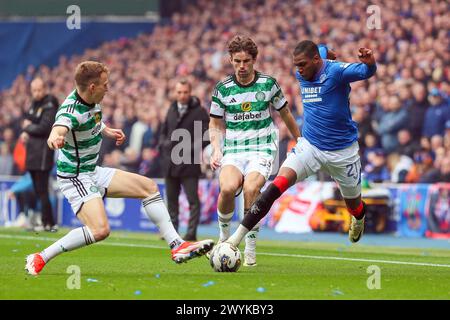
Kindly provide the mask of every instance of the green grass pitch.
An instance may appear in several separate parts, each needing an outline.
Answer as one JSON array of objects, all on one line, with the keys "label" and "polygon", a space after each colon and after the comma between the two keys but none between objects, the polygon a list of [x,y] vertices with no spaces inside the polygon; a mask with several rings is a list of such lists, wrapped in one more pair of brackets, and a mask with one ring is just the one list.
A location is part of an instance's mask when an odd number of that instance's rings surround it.
[{"label": "green grass pitch", "polygon": [[[65,253],[52,260],[37,277],[26,275],[24,269],[24,259],[27,254],[40,251],[68,231],[63,229],[56,234],[43,233],[37,234],[14,229],[0,229],[0,299],[162,299],[166,300],[207,299],[217,300],[264,299],[282,300],[319,299],[450,299],[450,250],[440,249],[415,249],[359,245],[349,245],[345,243],[328,243],[273,241],[258,241],[258,266],[251,268],[241,266],[237,273],[215,273],[204,256],[179,266],[170,260],[170,252],[165,243],[153,234],[114,232],[106,241],[73,252]],[[68,273],[70,265],[80,269],[80,289],[69,289],[67,285],[74,273]],[[370,267],[380,269],[379,278]]]}]

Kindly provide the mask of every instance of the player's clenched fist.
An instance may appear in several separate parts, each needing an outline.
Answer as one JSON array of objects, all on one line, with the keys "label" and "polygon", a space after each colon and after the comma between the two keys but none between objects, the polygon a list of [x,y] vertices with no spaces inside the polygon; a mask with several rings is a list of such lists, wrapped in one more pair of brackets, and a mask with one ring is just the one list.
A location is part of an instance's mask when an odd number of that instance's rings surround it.
[{"label": "player's clenched fist", "polygon": [[372,65],[375,64],[375,59],[372,50],[365,48],[360,48],[359,47],[358,56],[361,62],[368,65]]}]

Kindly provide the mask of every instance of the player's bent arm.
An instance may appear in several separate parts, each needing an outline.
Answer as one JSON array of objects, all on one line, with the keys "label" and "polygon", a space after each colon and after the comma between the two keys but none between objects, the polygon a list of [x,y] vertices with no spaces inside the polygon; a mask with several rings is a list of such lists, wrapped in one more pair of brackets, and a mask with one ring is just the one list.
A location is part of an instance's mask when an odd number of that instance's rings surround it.
[{"label": "player's bent arm", "polygon": [[65,137],[69,130],[69,128],[65,126],[59,125],[55,125],[52,129],[48,138],[47,143],[50,149],[54,150],[63,147]]},{"label": "player's bent arm", "polygon": [[225,129],[222,118],[216,118],[212,116],[209,123],[209,131],[210,139],[212,147],[212,153],[210,163],[211,168],[214,170],[218,169],[221,165],[222,153],[221,147]]},{"label": "player's bent arm", "polygon": [[115,139],[114,129],[108,127],[102,122],[100,131],[102,134],[102,135],[112,139]]},{"label": "player's bent arm", "polygon": [[221,147],[224,135],[225,130],[223,120],[224,119],[220,118],[211,117],[209,123],[209,135],[211,144],[213,148],[213,151],[221,150]]},{"label": "player's bent arm", "polygon": [[342,73],[342,80],[345,82],[352,82],[361,80],[365,80],[369,78],[375,74],[377,68],[376,65],[377,64],[369,65],[362,63],[352,63],[347,66],[346,66]]},{"label": "player's bent arm", "polygon": [[102,135],[103,135],[112,139],[116,141],[116,146],[120,146],[125,141],[126,137],[122,130],[120,129],[108,128],[102,121],[100,132],[101,130]]},{"label": "player's bent arm", "polygon": [[374,75],[377,69],[375,57],[374,56],[372,50],[365,48],[360,48],[358,54],[359,60],[360,58],[361,63],[344,63],[340,65],[343,69],[342,74],[342,80],[346,82],[352,82],[360,80],[364,80],[369,78]]},{"label": "player's bent arm", "polygon": [[301,135],[300,131],[295,119],[292,114],[289,107],[286,104],[286,106],[282,108],[279,112],[281,117],[283,121],[286,125],[291,134],[296,141]]}]

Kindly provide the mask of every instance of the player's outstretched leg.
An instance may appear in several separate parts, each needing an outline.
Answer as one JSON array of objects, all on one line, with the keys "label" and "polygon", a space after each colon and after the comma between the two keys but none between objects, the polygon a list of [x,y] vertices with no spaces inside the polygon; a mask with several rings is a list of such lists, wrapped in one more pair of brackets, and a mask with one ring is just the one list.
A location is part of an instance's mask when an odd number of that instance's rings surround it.
[{"label": "player's outstretched leg", "polygon": [[25,269],[29,275],[38,275],[49,261],[61,253],[71,251],[94,243],[101,240],[96,240],[87,226],[85,226],[73,230],[63,237],[41,252],[28,255],[26,258],[26,262]]},{"label": "player's outstretched leg", "polygon": [[[261,167],[252,169],[255,170],[246,175],[244,182],[244,206],[247,210],[244,210],[244,218],[249,214],[250,208],[260,194],[260,191],[266,182],[266,178],[261,172]],[[260,227],[260,221],[246,234],[245,238],[244,261],[243,265],[247,267],[253,267],[257,265],[256,260],[256,245]],[[267,171],[266,167],[263,168]]]},{"label": "player's outstretched leg", "polygon": [[105,239],[109,236],[110,230],[102,200],[99,196],[84,203],[78,213],[77,217],[85,226],[74,229],[41,252],[32,254],[26,257],[26,263],[25,268],[28,274],[35,275],[39,274],[43,268],[50,260],[63,253],[75,250]]},{"label": "player's outstretched leg", "polygon": [[351,217],[351,222],[349,230],[349,240],[353,243],[354,243],[358,242],[361,238],[363,234],[364,230],[365,218],[365,210],[366,206],[364,202],[359,199],[359,205],[357,205],[355,209],[351,209],[348,204],[348,200],[346,198],[347,206],[347,207],[352,216]]},{"label": "player's outstretched leg", "polygon": [[[273,183],[268,186],[265,191],[258,196],[255,202],[251,207],[248,214],[244,216],[243,220],[239,227],[227,241],[237,247],[238,247],[240,243],[246,234],[255,227],[258,222],[268,213],[275,200],[279,198],[283,192],[287,190],[287,188],[295,183],[296,173],[290,169],[286,169],[293,172],[280,171],[280,175],[275,178]],[[286,176],[283,176],[285,172]]]},{"label": "player's outstretched leg", "polygon": [[[226,241],[230,235],[230,227],[235,208],[235,197],[241,195],[243,188],[243,175],[237,167],[233,165],[224,165],[221,169],[219,178],[220,188],[220,192],[218,198],[217,210],[219,230],[219,243]],[[212,251],[206,254],[206,258],[209,259],[212,253]]]},{"label": "player's outstretched leg", "polygon": [[259,222],[246,234],[245,239],[244,260],[244,261],[243,265],[247,267],[252,267],[257,266],[256,257],[256,247],[257,237],[259,232],[260,226],[260,222]]},{"label": "player's outstretched leg", "polygon": [[214,244],[213,240],[209,239],[196,242],[190,242],[182,240],[182,239],[175,229],[171,221],[170,216],[164,203],[160,195],[159,190],[155,193],[151,194],[142,201],[144,209],[151,221],[157,225],[163,238],[165,239],[171,249],[172,260],[178,263],[182,263],[196,257],[200,257],[210,251]]},{"label": "player's outstretched leg", "polygon": [[157,184],[152,180],[146,177],[120,170],[117,170],[112,179],[108,189],[108,195],[112,197],[131,198],[135,198],[142,199],[142,203],[144,210],[149,218],[158,228],[162,237],[166,240],[171,250],[171,254],[172,260],[178,263],[186,262],[193,258],[199,257],[210,251],[214,244],[213,240],[209,239],[196,242],[188,242],[183,240],[173,226],[168,210],[161,197]]},{"label": "player's outstretched leg", "polygon": [[243,189],[243,176],[239,169],[233,165],[224,165],[221,170],[219,178],[220,187],[220,191],[218,199],[217,210],[219,225],[219,243],[227,240],[230,235],[230,225],[235,209],[235,197],[242,195]]}]

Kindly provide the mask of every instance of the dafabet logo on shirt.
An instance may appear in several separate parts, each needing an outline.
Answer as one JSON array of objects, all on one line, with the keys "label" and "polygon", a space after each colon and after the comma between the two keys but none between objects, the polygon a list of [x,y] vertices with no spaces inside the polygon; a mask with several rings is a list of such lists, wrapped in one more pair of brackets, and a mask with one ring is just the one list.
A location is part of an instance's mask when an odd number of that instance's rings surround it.
[{"label": "dafabet logo on shirt", "polygon": [[100,122],[102,117],[101,118],[101,114],[99,113],[95,113],[94,118],[94,120],[96,124]]},{"label": "dafabet logo on shirt", "polygon": [[251,106],[251,102],[245,102],[241,104],[241,109],[243,112],[247,112],[251,111],[252,107]]},{"label": "dafabet logo on shirt", "polygon": [[241,110],[245,113],[238,113],[234,114],[234,118],[232,118],[236,121],[256,120],[257,120],[261,119],[262,115],[261,112],[255,113],[251,113],[252,107],[251,102],[245,102],[241,104]]}]

